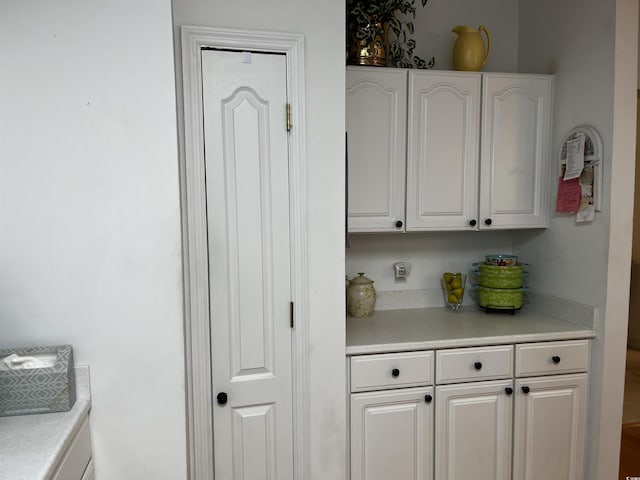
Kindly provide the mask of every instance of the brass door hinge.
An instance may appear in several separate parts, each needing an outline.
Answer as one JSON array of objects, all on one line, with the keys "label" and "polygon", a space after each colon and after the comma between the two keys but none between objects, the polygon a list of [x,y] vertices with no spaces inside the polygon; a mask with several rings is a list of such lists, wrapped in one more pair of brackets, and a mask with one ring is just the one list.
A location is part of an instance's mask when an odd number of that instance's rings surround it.
[{"label": "brass door hinge", "polygon": [[294,327],[294,302],[290,302],[290,328],[293,329]]},{"label": "brass door hinge", "polygon": [[291,118],[291,105],[288,103],[287,102],[286,109],[286,126],[287,132],[290,132],[292,127]]}]

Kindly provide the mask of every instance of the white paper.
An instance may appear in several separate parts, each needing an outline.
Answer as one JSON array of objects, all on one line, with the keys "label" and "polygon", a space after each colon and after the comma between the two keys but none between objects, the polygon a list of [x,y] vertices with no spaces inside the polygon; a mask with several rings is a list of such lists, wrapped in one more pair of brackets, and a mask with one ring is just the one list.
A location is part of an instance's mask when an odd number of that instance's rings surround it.
[{"label": "white paper", "polygon": [[567,150],[567,155],[566,170],[563,179],[568,180],[580,177],[581,174],[584,168],[584,157],[585,137],[583,133],[578,133],[575,139],[569,140],[566,142]]},{"label": "white paper", "polygon": [[595,206],[591,204],[584,208],[578,211],[576,215],[576,222],[581,223],[593,221],[595,216]]}]

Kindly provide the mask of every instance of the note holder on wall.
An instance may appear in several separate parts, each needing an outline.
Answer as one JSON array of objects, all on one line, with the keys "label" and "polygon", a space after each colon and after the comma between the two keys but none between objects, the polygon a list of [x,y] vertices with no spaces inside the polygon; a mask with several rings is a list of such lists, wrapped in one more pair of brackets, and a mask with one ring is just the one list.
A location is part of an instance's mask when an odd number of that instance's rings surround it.
[{"label": "note holder on wall", "polygon": [[572,129],[563,139],[561,145],[559,163],[559,179],[556,212],[576,213],[576,222],[587,222],[593,220],[595,211],[601,211],[602,173],[602,166],[603,156],[601,135],[592,127],[585,124]]}]

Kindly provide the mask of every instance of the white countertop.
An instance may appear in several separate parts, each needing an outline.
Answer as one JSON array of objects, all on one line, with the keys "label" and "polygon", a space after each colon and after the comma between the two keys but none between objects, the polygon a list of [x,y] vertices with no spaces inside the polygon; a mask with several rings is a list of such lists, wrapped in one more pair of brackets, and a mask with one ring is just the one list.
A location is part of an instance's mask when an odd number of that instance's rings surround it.
[{"label": "white countertop", "polygon": [[83,420],[89,412],[90,408],[89,366],[75,366],[76,386],[76,402],[70,411],[55,413],[0,417],[0,480],[44,480],[49,478],[55,471],[65,451],[74,437]]},{"label": "white countertop", "polygon": [[456,312],[442,307],[376,311],[371,318],[358,318],[348,317],[346,324],[346,355],[353,355],[447,348],[488,345],[587,338],[595,337],[595,330],[526,307],[512,314],[503,312],[493,313],[486,313],[475,306],[470,306]]}]

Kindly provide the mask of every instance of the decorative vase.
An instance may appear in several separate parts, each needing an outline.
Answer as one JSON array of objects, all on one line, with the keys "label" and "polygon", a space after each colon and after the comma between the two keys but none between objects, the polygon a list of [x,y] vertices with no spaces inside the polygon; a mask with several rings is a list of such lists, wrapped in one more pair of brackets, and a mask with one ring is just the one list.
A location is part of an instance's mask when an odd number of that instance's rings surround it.
[{"label": "decorative vase", "polygon": [[387,34],[388,28],[380,22],[374,22],[373,24],[369,24],[361,28],[364,38],[359,40],[357,33],[357,27],[350,28],[349,39],[348,63],[356,65],[383,66],[387,66],[387,58],[386,54],[387,42]]},{"label": "decorative vase", "polygon": [[[486,27],[482,25],[477,29],[462,25],[453,26],[452,32],[456,33],[458,36],[454,44],[453,53],[453,66],[454,70],[463,71],[480,71],[486,63],[490,53],[491,47],[491,40],[489,32]],[[486,50],[485,43],[480,32],[484,33],[487,39]]]},{"label": "decorative vase", "polygon": [[358,273],[358,276],[350,280],[348,289],[347,302],[348,311],[351,316],[359,318],[368,317],[372,316],[374,311],[377,297],[376,291],[373,285],[373,281],[365,276],[364,273]]}]

